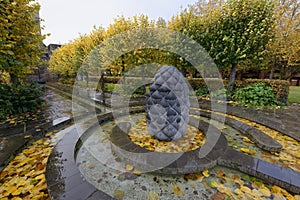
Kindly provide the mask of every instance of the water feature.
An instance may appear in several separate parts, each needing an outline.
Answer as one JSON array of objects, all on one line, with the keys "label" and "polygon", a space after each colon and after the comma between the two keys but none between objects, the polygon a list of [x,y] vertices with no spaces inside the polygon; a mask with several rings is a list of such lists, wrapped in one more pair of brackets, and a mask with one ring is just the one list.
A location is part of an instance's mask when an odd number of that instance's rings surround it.
[{"label": "water feature", "polygon": [[[231,195],[232,197],[239,198],[235,191],[239,191],[240,187],[248,186],[250,188],[257,187],[257,191],[262,188],[258,185],[263,184],[271,188],[272,184],[258,178],[248,176],[246,173],[220,165],[209,169],[209,176],[206,177],[206,172],[199,170],[198,173],[193,172],[192,174],[184,173],[172,174],[156,172],[142,173],[138,165],[134,166],[130,163],[116,155],[111,145],[110,136],[117,123],[113,120],[95,127],[87,132],[82,144],[76,154],[76,162],[84,178],[98,189],[106,193],[111,196],[121,195],[125,199],[146,199],[152,191],[162,199],[173,199],[176,197],[179,199],[197,199],[201,198],[210,199],[214,194],[220,190]],[[229,148],[236,149],[247,148],[254,158],[266,159],[266,152],[257,147],[253,142],[249,142],[241,132],[227,125],[225,128],[218,121],[203,117],[199,117],[200,120],[206,121],[211,123],[219,129],[221,129],[227,139]],[[131,131],[137,130],[143,132],[147,132],[147,127],[142,125],[145,121],[145,113],[135,114],[129,116],[122,117],[117,121],[135,121],[138,125],[132,126]],[[275,195],[265,196],[258,192],[257,195],[266,199],[273,199]],[[181,195],[175,195],[174,190],[178,185]],[[278,159],[275,156],[267,161],[277,163]],[[282,176],[287,176],[291,171],[282,171]],[[242,156],[240,162],[244,162]],[[258,160],[252,159],[254,163]],[[254,171],[258,169],[254,166]],[[294,174],[299,177],[299,173]]]}]

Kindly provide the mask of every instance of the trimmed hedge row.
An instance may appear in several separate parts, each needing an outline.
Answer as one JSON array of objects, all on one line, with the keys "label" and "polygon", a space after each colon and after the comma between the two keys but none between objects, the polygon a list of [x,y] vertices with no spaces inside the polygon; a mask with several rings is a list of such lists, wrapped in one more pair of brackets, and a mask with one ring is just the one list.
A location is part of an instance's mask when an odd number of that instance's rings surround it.
[{"label": "trimmed hedge row", "polygon": [[[203,78],[188,78],[187,80],[193,89],[195,90],[202,86],[205,86],[209,84],[211,89],[214,90],[222,89],[223,87],[223,81],[219,79],[213,78],[208,78],[204,80]],[[104,76],[104,82],[107,83],[117,84],[121,79],[122,81],[122,77],[110,76]],[[129,82],[134,82],[135,79],[139,79],[141,78],[133,77],[126,77],[126,80]],[[145,78],[145,80],[149,81],[152,79],[150,78]],[[227,82],[228,81],[225,81],[225,85]],[[99,77],[98,81],[100,79]]]},{"label": "trimmed hedge row", "polygon": [[[258,79],[247,79],[243,81],[236,81],[235,84],[234,90],[259,82],[264,83],[272,88],[274,92],[276,98],[280,101],[286,103],[287,101],[288,96],[289,92],[289,85],[288,81],[282,80],[278,80]],[[193,89],[196,90],[199,88],[203,87],[207,87],[208,84],[212,90],[219,90],[226,87],[228,83],[228,80],[222,80],[215,78],[206,78],[205,80],[202,78],[188,78],[187,80]],[[122,79],[122,77],[112,76],[104,76],[104,79],[105,83],[109,83],[116,84]],[[126,77],[127,82],[134,82],[134,79],[138,79],[135,77]],[[146,78],[147,80],[150,78]]]},{"label": "trimmed hedge row", "polygon": [[222,89],[227,86],[228,81],[219,79],[217,78],[206,78],[205,80],[202,78],[188,78],[187,80],[193,89],[196,90],[201,87],[207,87],[208,84],[210,86],[208,87],[212,90],[218,90]]}]

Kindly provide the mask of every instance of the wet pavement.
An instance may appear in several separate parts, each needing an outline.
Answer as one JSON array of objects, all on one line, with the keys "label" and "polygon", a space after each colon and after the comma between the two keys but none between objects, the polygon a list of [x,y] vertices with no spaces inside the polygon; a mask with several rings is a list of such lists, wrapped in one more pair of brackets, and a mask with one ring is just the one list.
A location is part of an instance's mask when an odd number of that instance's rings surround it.
[{"label": "wet pavement", "polygon": [[[269,127],[291,137],[300,142],[300,125],[299,121],[300,117],[300,104],[295,104],[291,106],[286,106],[281,108],[275,109],[277,108],[271,109],[262,109],[248,108],[236,105],[227,104],[227,114],[242,117]],[[207,110],[211,110],[211,102],[203,99],[199,99],[199,107]],[[219,111],[222,112],[224,107],[223,103],[215,103],[215,111],[221,110]]]},{"label": "wet pavement", "polygon": [[[31,142],[40,138],[47,132],[54,129],[59,129],[63,126],[67,125],[71,122],[72,114],[71,116],[72,105],[72,101],[48,89],[43,97],[49,105],[48,109],[34,113],[27,113],[21,114],[10,120],[1,125],[0,132],[0,172],[7,165],[9,161]],[[12,119],[14,122],[12,125]]]},{"label": "wet pavement", "polygon": [[47,110],[48,113],[50,118],[52,119],[52,121],[60,118],[71,117],[72,115],[72,101],[70,98],[64,97],[61,95],[53,91],[54,90],[47,89],[46,93],[44,97],[44,98],[49,105],[50,103],[50,106]]},{"label": "wet pavement", "polygon": [[59,133],[63,136],[59,140],[48,159],[47,170],[45,175],[47,184],[48,191],[51,199],[83,199],[111,199],[108,195],[98,190],[88,182],[84,180],[75,161],[74,156],[76,145],[81,135],[87,128],[91,126],[92,120],[88,117],[77,121],[77,124],[69,127]]}]

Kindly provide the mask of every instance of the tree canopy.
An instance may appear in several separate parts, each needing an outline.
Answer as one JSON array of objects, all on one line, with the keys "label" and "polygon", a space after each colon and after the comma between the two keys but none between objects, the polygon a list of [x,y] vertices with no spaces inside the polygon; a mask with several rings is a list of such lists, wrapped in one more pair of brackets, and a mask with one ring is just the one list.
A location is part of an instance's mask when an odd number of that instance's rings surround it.
[{"label": "tree canopy", "polygon": [[39,4],[32,0],[1,0],[0,4],[0,70],[9,73],[11,80],[13,84],[18,84],[18,78],[22,75],[28,73],[30,69],[37,67],[40,61],[40,57],[43,52],[42,45],[42,41],[45,37],[40,34],[40,21],[38,14],[40,8]]},{"label": "tree canopy", "polygon": [[267,57],[266,56],[267,67],[271,68],[270,78],[273,78],[275,69],[280,69],[280,79],[288,79],[292,77],[296,73],[300,72],[300,0],[279,0],[275,3],[277,3],[276,16],[276,20],[275,39],[269,43],[269,53]]},{"label": "tree canopy", "polygon": [[[62,75],[67,74],[73,77],[79,67],[87,57],[88,51],[94,48],[106,39],[124,32],[137,29],[158,28],[167,28],[187,35],[199,43],[209,54],[218,66],[220,70],[229,70],[229,76],[224,78],[229,78],[228,90],[232,90],[236,77],[236,70],[245,66],[256,66],[257,69],[266,69],[266,60],[268,60],[269,69],[274,60],[286,69],[293,68],[294,70],[299,63],[299,4],[299,0],[214,0],[210,1],[200,0],[195,4],[190,6],[167,21],[161,18],[157,20],[151,20],[145,15],[135,16],[131,18],[117,17],[114,21],[106,30],[102,28],[94,29],[90,35],[81,36],[57,51],[53,55],[50,62],[50,69],[55,72]],[[132,67],[148,63],[156,63],[173,65],[177,67],[182,71],[184,75],[186,70],[193,71],[189,63],[183,58],[170,52],[164,52],[157,49],[145,49],[139,48],[121,56],[108,66],[111,74],[121,74]],[[122,48],[122,43],[133,39],[129,37],[121,38],[118,42],[118,48]],[[96,34],[98,39],[87,39]],[[61,72],[62,68],[66,71]],[[159,41],[163,38],[157,38]]]},{"label": "tree canopy", "polygon": [[[209,53],[216,63],[220,68],[231,67],[229,84],[227,89],[231,91],[235,80],[237,67],[239,63],[246,60],[254,63],[258,63],[263,59],[267,49],[266,47],[270,40],[274,38],[274,32],[275,24],[274,11],[275,7],[274,2],[267,0],[229,0],[224,3],[220,1],[211,2],[206,6],[199,7],[197,4],[194,10],[195,14],[199,17],[197,27],[193,29],[189,29],[192,31],[191,35],[195,34],[195,38]],[[209,12],[205,14],[204,9]]]}]

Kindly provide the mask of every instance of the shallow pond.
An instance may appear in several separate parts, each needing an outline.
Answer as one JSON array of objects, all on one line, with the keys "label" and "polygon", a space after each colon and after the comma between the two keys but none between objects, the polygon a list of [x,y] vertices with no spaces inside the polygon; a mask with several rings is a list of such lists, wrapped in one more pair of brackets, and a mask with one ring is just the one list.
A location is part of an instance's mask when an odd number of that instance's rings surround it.
[{"label": "shallow pond", "polygon": [[[141,173],[139,170],[128,164],[120,161],[114,154],[111,149],[109,138],[112,128],[117,123],[114,121],[110,121],[98,127],[85,140],[77,153],[76,161],[79,168],[85,179],[99,189],[112,196],[122,199],[145,199],[150,198],[157,199],[158,196],[161,199],[209,199],[213,198],[228,199],[285,199],[294,197],[281,188],[262,183],[260,180],[235,170],[224,167],[217,166],[211,169],[195,174],[180,175],[174,176],[151,173]],[[228,141],[228,145],[236,149],[244,148],[249,149],[253,157],[264,159],[266,154],[238,131],[228,126],[224,126],[216,121],[201,117],[200,118],[205,121],[209,121],[224,133]],[[138,122],[133,125],[132,129],[146,133],[147,129],[145,121],[145,114],[136,114],[129,117],[124,117],[117,120],[120,121],[127,121]],[[279,160],[274,159],[274,164]]]}]

